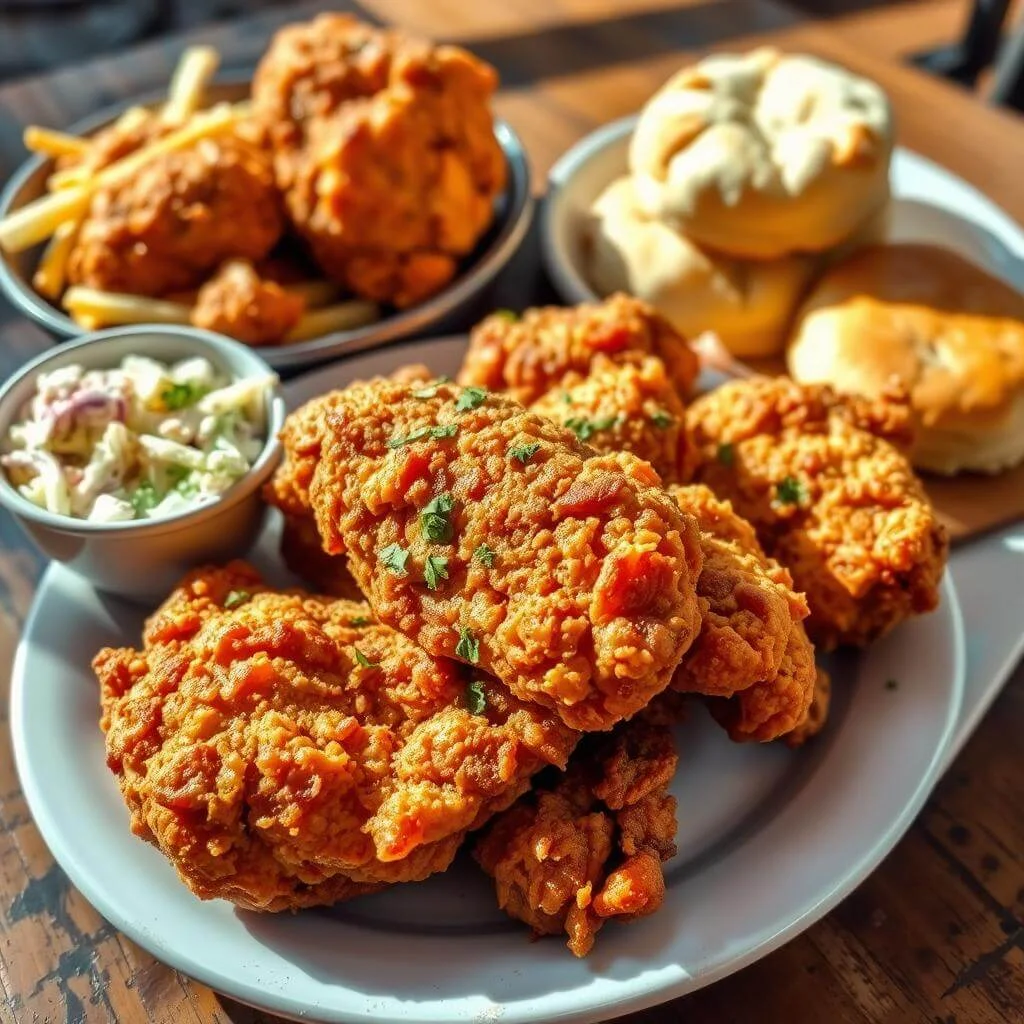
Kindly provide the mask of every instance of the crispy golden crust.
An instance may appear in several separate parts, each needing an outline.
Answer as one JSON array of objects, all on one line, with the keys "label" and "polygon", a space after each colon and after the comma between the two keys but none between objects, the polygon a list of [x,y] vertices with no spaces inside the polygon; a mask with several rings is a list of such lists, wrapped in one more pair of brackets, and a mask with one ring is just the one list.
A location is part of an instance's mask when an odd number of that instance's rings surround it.
[{"label": "crispy golden crust", "polygon": [[356,601],[363,601],[363,596],[348,569],[344,555],[330,555],[323,550],[313,514],[299,516],[284,514],[280,545],[281,557],[288,569],[320,593]]},{"label": "crispy golden crust", "polygon": [[634,360],[637,355],[655,355],[664,362],[670,382],[681,396],[689,391],[699,372],[698,360],[684,339],[648,304],[618,293],[600,303],[569,307],[543,307],[526,310],[520,319],[501,311],[486,318],[471,331],[469,347],[457,380],[462,384],[483,386],[505,392],[527,405],[559,386],[568,373],[586,375],[598,354],[617,362]]},{"label": "crispy golden crust", "polygon": [[682,692],[696,692],[712,697],[711,708],[734,740],[768,741],[788,732],[804,719],[812,699],[815,676],[814,653],[802,623],[809,611],[803,595],[795,592],[789,572],[764,554],[751,525],[733,512],[730,502],[719,500],[703,484],[669,489],[682,508],[694,515],[700,525],[704,563],[696,586],[703,616],[700,633],[673,678],[673,688]]},{"label": "crispy golden crust", "polygon": [[675,854],[676,800],[666,791],[678,763],[670,728],[647,721],[644,716],[618,726],[611,735],[587,737],[570,762],[569,770],[550,787],[540,788],[497,817],[474,848],[474,857],[495,881],[498,903],[509,915],[529,925],[537,935],[568,934],[568,948],[579,958],[590,952],[597,932],[610,917],[628,922],[655,912],[662,903],[665,887],[662,864]]},{"label": "crispy golden crust", "polygon": [[827,721],[830,707],[831,689],[831,680],[829,674],[823,669],[818,667],[812,702],[808,708],[806,717],[791,731],[782,738],[789,747],[798,748],[822,731]]},{"label": "crispy golden crust", "polygon": [[583,441],[600,452],[629,451],[650,463],[665,483],[685,482],[694,468],[695,454],[686,431],[684,406],[669,378],[664,363],[655,356],[638,356],[634,361],[617,363],[603,356],[596,358],[586,376],[571,374],[531,406],[532,411],[566,425]]},{"label": "crispy golden crust", "polygon": [[194,287],[221,263],[234,257],[257,261],[268,253],[282,233],[284,221],[269,162],[262,150],[232,138],[205,138],[189,148],[154,157],[127,181],[97,191],[69,259],[69,280],[103,290],[153,296]]},{"label": "crispy golden crust", "polygon": [[201,288],[191,314],[192,323],[196,326],[223,334],[253,346],[279,344],[300,319],[305,311],[305,302],[301,297],[287,292],[276,282],[261,279],[250,262],[242,260],[232,260],[223,264]]},{"label": "crispy golden crust", "polygon": [[498,81],[494,69],[456,46],[438,46],[395,32],[377,30],[344,16],[323,15],[306,24],[291,26],[279,33],[261,62],[253,86],[257,114],[268,127],[275,154],[275,170],[292,220],[326,273],[362,296],[406,307],[439,290],[455,274],[458,258],[469,253],[494,218],[494,200],[504,187],[507,167],[493,128],[490,99]]},{"label": "crispy golden crust", "polygon": [[[530,413],[509,400],[440,383],[429,387],[378,382],[348,388],[327,415],[330,434],[308,490],[326,551],[348,553],[350,569],[381,620],[404,632],[434,654],[474,662],[499,677],[518,697],[551,707],[575,728],[603,729],[636,712],[665,686],[696,631],[699,619],[694,586],[701,558],[696,526],[660,488],[652,468],[628,453],[597,455],[566,429]],[[443,560],[444,575],[428,587],[428,557]],[[434,500],[452,506],[438,524],[427,507]]]},{"label": "crispy golden crust", "polygon": [[526,789],[530,775],[548,764],[564,764],[577,736],[536,705],[522,705],[496,683],[487,684],[483,711],[472,713],[465,680],[455,664],[430,657],[394,631],[368,621],[366,605],[267,589],[253,569],[241,563],[193,572],[146,623],[143,650],[105,648],[93,661],[101,686],[108,764],[117,776],[137,834],[158,846],[200,898],[224,897],[251,909],[280,910],[343,897],[384,883],[422,878],[448,866],[466,829],[477,827]]},{"label": "crispy golden crust", "polygon": [[791,571],[797,589],[806,592],[811,612],[807,631],[826,650],[841,644],[866,645],[910,615],[930,611],[938,604],[938,589],[948,552],[948,539],[907,459],[889,440],[904,443],[910,438],[905,406],[888,400],[848,399],[823,386],[804,386],[785,379],[757,378],[729,383],[696,401],[688,411],[689,424],[702,458],[696,477],[733,504],[739,514],[750,520],[766,550]]}]

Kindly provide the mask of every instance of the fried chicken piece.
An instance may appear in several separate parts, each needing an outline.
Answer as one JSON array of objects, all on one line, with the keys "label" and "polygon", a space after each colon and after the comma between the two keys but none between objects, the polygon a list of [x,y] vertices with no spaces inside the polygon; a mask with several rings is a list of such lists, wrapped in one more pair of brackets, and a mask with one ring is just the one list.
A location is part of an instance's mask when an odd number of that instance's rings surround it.
[{"label": "fried chicken piece", "polygon": [[482,386],[505,392],[527,406],[560,386],[570,372],[586,376],[598,354],[616,362],[633,361],[637,355],[655,355],[664,362],[670,382],[681,396],[687,394],[700,371],[697,358],[685,340],[647,303],[618,293],[601,302],[566,308],[553,306],[527,309],[520,318],[506,311],[495,313],[480,322],[471,332],[469,346],[457,379],[460,384]]},{"label": "fried chicken piece", "polygon": [[299,516],[284,514],[280,546],[281,557],[288,569],[322,594],[358,601],[364,600],[362,594],[348,569],[345,555],[330,555],[323,550],[313,514]]},{"label": "fried chicken piece", "polygon": [[82,154],[68,154],[57,161],[58,169],[80,168],[91,175],[173,130],[175,126],[162,120],[158,113],[141,107],[136,107],[127,111],[111,124],[89,137],[88,146]]},{"label": "fried chicken piece", "polygon": [[821,732],[827,721],[830,707],[831,689],[831,680],[829,674],[823,669],[818,667],[812,702],[803,721],[782,737],[787,746],[796,749]]},{"label": "fried chicken piece", "polygon": [[656,912],[664,899],[665,886],[662,864],[675,854],[676,802],[667,789],[678,763],[670,727],[651,723],[643,714],[606,735],[586,737],[572,757],[568,771],[550,785],[535,790],[493,821],[472,851],[479,864],[495,881],[499,906],[511,916],[529,925],[536,935],[568,934],[568,948],[579,958],[588,954],[599,930],[610,917],[629,922]]},{"label": "fried chicken piece", "polygon": [[672,685],[677,691],[707,694],[712,712],[734,740],[770,741],[791,731],[806,719],[813,695],[816,672],[813,647],[802,624],[809,611],[803,595],[795,592],[790,572],[765,555],[750,524],[735,514],[730,503],[717,499],[705,485],[692,485],[669,489],[683,509],[695,516],[700,527],[704,562],[696,587],[702,613],[701,631],[674,676]]},{"label": "fried chicken piece", "polygon": [[797,589],[806,592],[811,612],[807,632],[826,650],[841,644],[864,645],[883,635],[908,616],[936,608],[949,540],[908,460],[895,444],[904,445],[910,435],[907,406],[890,399],[871,401],[839,395],[826,386],[800,385],[787,379],[752,378],[727,384],[695,401],[688,410],[688,423],[702,460],[696,476],[751,522],[767,552],[791,571]]},{"label": "fried chicken piece", "polygon": [[303,297],[290,293],[273,281],[261,279],[251,263],[245,260],[228,260],[199,290],[197,300],[191,312],[191,321],[195,326],[220,333],[253,346],[279,344],[299,321],[306,309]]},{"label": "fried chicken piece", "polygon": [[275,154],[275,171],[292,221],[327,275],[364,297],[405,308],[440,290],[455,274],[458,259],[471,251],[494,218],[494,201],[506,184],[506,163],[495,133],[489,102],[498,82],[495,70],[459,47],[439,46],[392,31],[380,31],[344,15],[326,14],[279,31],[258,67],[252,88],[257,116],[266,124]]},{"label": "fried chicken piece", "polygon": [[578,737],[553,715],[517,700],[496,682],[488,683],[480,708],[456,665],[431,657],[386,627],[371,623],[366,605],[268,589],[250,566],[235,564],[193,572],[146,623],[143,650],[105,648],[93,662],[101,687],[107,758],[131,813],[133,832],[157,846],[173,862],[184,882],[201,898],[225,898],[252,910],[281,910],[336,900],[385,883],[420,879],[450,864],[465,831],[477,827],[527,789],[530,776],[547,765],[564,765]]},{"label": "fried chicken piece", "polygon": [[[652,468],[629,453],[599,456],[564,428],[485,391],[438,382],[427,387],[380,381],[352,387],[334,397],[326,416],[329,434],[307,491],[326,552],[348,554],[350,569],[381,621],[399,629],[434,654],[477,664],[503,681],[518,696],[556,710],[575,729],[606,729],[637,711],[665,686],[700,625],[694,585],[702,562],[696,525],[662,489]],[[295,494],[298,474],[288,469],[281,489]]]},{"label": "fried chicken piece", "polygon": [[107,291],[153,296],[195,288],[219,264],[234,257],[256,261],[268,253],[283,232],[284,220],[268,160],[262,151],[235,138],[204,138],[191,147],[152,158],[129,180],[100,189],[94,196],[69,261],[69,280]]},{"label": "fried chicken piece", "polygon": [[697,460],[686,432],[685,408],[669,378],[664,363],[655,356],[638,356],[635,361],[618,363],[598,355],[586,376],[570,374],[554,389],[543,396],[531,406],[532,411],[568,426],[582,441],[603,452],[629,451],[650,463],[666,484],[684,482],[690,475]]}]

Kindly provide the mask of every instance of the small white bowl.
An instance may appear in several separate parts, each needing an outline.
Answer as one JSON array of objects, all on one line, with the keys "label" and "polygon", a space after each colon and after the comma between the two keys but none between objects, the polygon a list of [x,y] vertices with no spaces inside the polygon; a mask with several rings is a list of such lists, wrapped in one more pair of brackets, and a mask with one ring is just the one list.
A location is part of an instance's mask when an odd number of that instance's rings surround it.
[{"label": "small white bowl", "polygon": [[[285,404],[276,387],[265,409],[265,445],[250,471],[216,500],[167,518],[111,523],[97,523],[51,513],[22,497],[0,469],[0,502],[45,554],[76,572],[100,589],[143,601],[164,597],[187,570],[205,562],[226,560],[248,549],[261,529],[266,508],[259,491],[274,470],[282,452],[277,437],[285,418]],[[102,331],[52,349],[26,364],[0,389],[0,438],[4,437],[35,388],[38,374],[72,364],[99,369],[113,369],[128,355],[146,356],[168,363],[195,356],[204,357],[225,374],[235,379],[270,374],[270,366],[249,348],[212,333],[184,327],[134,326]]]}]

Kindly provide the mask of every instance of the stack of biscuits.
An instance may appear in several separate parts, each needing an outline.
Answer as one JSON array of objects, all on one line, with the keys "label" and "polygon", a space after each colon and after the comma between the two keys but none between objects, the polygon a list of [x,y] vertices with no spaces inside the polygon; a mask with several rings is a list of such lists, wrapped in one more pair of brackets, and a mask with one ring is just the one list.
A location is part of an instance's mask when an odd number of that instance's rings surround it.
[{"label": "stack of biscuits", "polygon": [[750,358],[780,354],[795,310],[818,267],[880,233],[889,200],[889,166],[893,145],[893,119],[887,96],[877,84],[816,58],[759,49],[743,55],[715,55],[675,74],[644,107],[629,146],[629,174],[611,184],[594,204],[591,281],[602,294],[622,289],[652,303],[685,335],[712,329],[735,356]]}]

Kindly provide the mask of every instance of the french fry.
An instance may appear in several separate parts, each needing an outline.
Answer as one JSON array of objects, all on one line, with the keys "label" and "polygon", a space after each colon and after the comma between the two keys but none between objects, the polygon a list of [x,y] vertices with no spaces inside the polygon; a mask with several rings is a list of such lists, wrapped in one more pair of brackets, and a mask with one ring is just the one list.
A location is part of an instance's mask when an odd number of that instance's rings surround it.
[{"label": "french fry", "polygon": [[33,277],[33,285],[38,292],[45,297],[54,300],[60,297],[66,282],[67,263],[75,242],[79,224],[74,221],[67,221],[58,227],[45,249]]},{"label": "french fry", "polygon": [[353,329],[371,322],[379,318],[381,309],[374,303],[361,300],[354,300],[312,311],[304,315],[296,326],[283,339],[283,344],[291,344],[339,331]]},{"label": "french fry", "polygon": [[89,170],[78,165],[56,171],[47,178],[47,187],[51,192],[82,185],[88,178]]},{"label": "french fry", "polygon": [[219,54],[214,48],[205,46],[196,46],[186,50],[182,56],[172,77],[167,101],[164,107],[162,115],[164,121],[171,124],[181,124],[194,114],[200,106],[205,88],[215,73],[219,64]]},{"label": "french fry", "polygon": [[76,320],[80,317],[85,316],[104,326],[115,326],[142,323],[188,324],[190,320],[190,308],[178,303],[121,293],[111,293],[84,286],[72,286],[64,295],[63,304]]},{"label": "french fry", "polygon": [[300,297],[304,300],[307,309],[316,309],[325,306],[333,300],[337,298],[340,292],[340,287],[333,282],[326,280],[312,280],[282,285],[283,289],[290,294]]},{"label": "french fry", "polygon": [[88,140],[66,133],[33,125],[26,127],[23,136],[24,144],[30,151],[53,157],[69,155],[79,156],[87,150],[89,145]]},{"label": "french fry", "polygon": [[102,322],[90,314],[78,313],[71,311],[70,316],[74,322],[87,331],[95,331],[100,329],[104,326]]},{"label": "french fry", "polygon": [[223,104],[195,116],[184,126],[146,145],[106,167],[80,185],[66,188],[33,201],[0,221],[0,246],[11,253],[20,252],[47,238],[65,221],[81,219],[93,193],[101,187],[119,183],[133,176],[148,162],[156,157],[184,148],[201,139],[229,130],[238,120],[238,112],[229,104]]},{"label": "french fry", "polygon": [[114,126],[117,131],[123,133],[129,133],[139,128],[150,118],[151,114],[150,110],[142,106],[132,106],[125,111],[118,118]]}]

